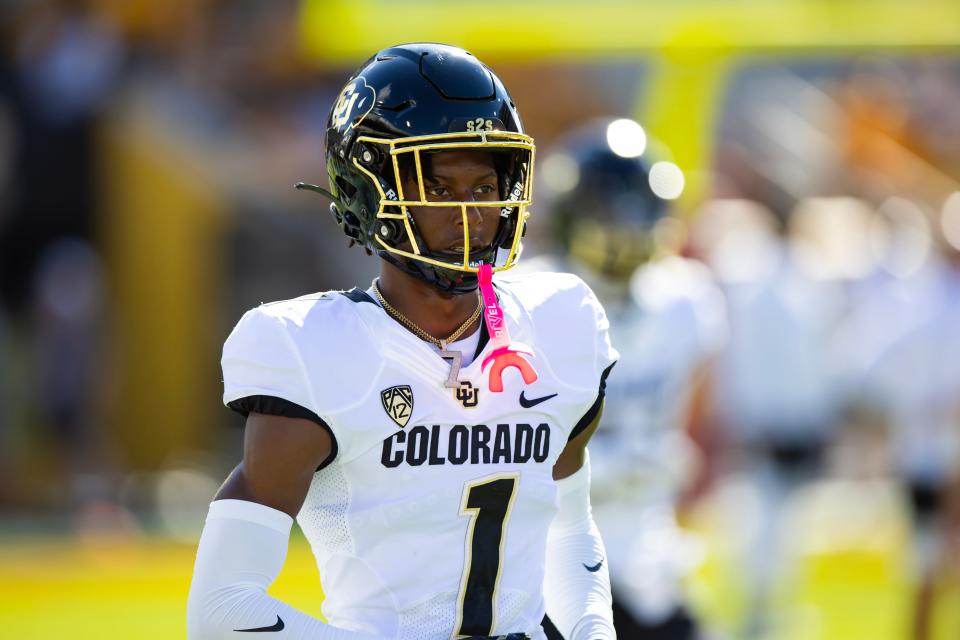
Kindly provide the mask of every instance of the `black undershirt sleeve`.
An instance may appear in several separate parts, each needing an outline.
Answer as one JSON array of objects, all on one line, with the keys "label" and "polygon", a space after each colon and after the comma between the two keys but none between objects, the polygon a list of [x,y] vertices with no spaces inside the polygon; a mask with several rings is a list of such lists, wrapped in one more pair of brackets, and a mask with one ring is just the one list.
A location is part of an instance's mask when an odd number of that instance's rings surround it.
[{"label": "black undershirt sleeve", "polygon": [[300,405],[279,397],[262,395],[242,397],[230,402],[226,406],[246,417],[250,412],[284,417],[304,419],[309,420],[317,424],[329,434],[332,444],[330,455],[318,466],[317,471],[326,467],[336,458],[338,451],[338,443],[333,431],[325,421],[313,412]]},{"label": "black undershirt sleeve", "polygon": [[597,398],[591,406],[574,427],[570,434],[568,441],[572,440],[585,430],[594,420],[601,409],[605,395],[606,380],[609,374],[616,363],[616,361],[608,366],[602,373]]}]

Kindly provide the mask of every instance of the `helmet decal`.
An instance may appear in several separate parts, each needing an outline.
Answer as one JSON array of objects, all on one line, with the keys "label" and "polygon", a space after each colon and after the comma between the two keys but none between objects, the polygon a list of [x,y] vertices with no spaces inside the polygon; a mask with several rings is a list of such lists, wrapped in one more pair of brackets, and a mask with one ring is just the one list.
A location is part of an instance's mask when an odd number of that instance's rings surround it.
[{"label": "helmet decal", "polygon": [[358,76],[346,85],[338,98],[331,115],[331,126],[342,134],[348,124],[351,129],[359,125],[372,109],[376,101],[376,91],[366,83],[366,79],[362,76]]}]

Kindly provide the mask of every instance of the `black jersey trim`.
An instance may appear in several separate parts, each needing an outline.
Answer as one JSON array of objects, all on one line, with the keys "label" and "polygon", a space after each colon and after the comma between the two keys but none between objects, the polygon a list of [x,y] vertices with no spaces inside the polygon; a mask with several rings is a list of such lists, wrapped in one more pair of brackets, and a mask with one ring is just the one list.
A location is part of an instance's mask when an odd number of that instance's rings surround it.
[{"label": "black jersey trim", "polygon": [[568,441],[572,440],[585,430],[594,420],[601,409],[605,395],[606,379],[617,362],[615,361],[605,369],[602,373],[597,397],[595,401],[575,426],[568,437]]},{"label": "black jersey trim", "polygon": [[564,638],[546,613],[541,623],[541,627],[543,630],[547,640],[565,640]]},{"label": "black jersey trim", "polygon": [[316,471],[320,471],[334,461],[338,453],[338,443],[335,435],[329,425],[315,413],[298,404],[285,399],[274,396],[256,395],[237,399],[227,403],[228,407],[246,417],[250,412],[309,420],[317,424],[327,432],[331,439],[332,444],[329,456],[317,467]]},{"label": "black jersey trim", "polygon": [[349,290],[337,292],[356,303],[360,303],[365,302],[377,305],[376,301],[365,291],[356,287]]}]

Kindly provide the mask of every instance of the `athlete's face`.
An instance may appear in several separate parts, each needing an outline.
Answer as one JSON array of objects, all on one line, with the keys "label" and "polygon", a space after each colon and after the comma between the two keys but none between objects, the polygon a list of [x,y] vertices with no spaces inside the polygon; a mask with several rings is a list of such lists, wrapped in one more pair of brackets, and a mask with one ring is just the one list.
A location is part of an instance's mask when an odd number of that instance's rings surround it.
[{"label": "athlete's face", "polygon": [[[453,150],[430,154],[423,169],[425,200],[432,202],[488,202],[501,200],[497,170],[491,153],[477,150]],[[429,251],[436,253],[449,253],[458,260],[462,258],[464,245],[463,218],[460,206],[445,207],[409,207],[421,235]],[[493,242],[500,219],[498,206],[470,206],[466,209],[470,250],[475,251],[487,247]],[[419,188],[415,172],[409,172],[402,183],[404,196],[408,199],[419,199]]]}]

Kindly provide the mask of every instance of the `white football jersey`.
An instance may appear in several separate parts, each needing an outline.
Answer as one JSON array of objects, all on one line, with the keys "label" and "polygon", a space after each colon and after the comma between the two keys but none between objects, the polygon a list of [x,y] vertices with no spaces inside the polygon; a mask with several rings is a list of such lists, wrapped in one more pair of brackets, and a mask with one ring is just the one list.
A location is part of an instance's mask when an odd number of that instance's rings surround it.
[{"label": "white football jersey", "polygon": [[608,338],[606,314],[588,287],[577,277],[565,274],[501,275],[495,283],[512,340],[532,346],[538,381],[526,386],[515,369],[505,371],[503,393],[491,393],[481,363],[491,345],[459,372],[460,387],[445,387],[451,366],[437,352],[390,317],[365,292],[328,292],[260,306],[245,315],[226,342],[223,358],[226,403],[252,396],[276,396],[312,411],[330,427],[336,439],[336,458],[316,473],[298,521],[315,554],[326,595],[322,613],[335,626],[403,640],[438,640],[464,635],[498,635],[523,631],[538,639],[545,607],[542,592],[547,531],[556,510],[557,492],[551,469],[579,421],[595,409],[602,378],[618,356]]}]

